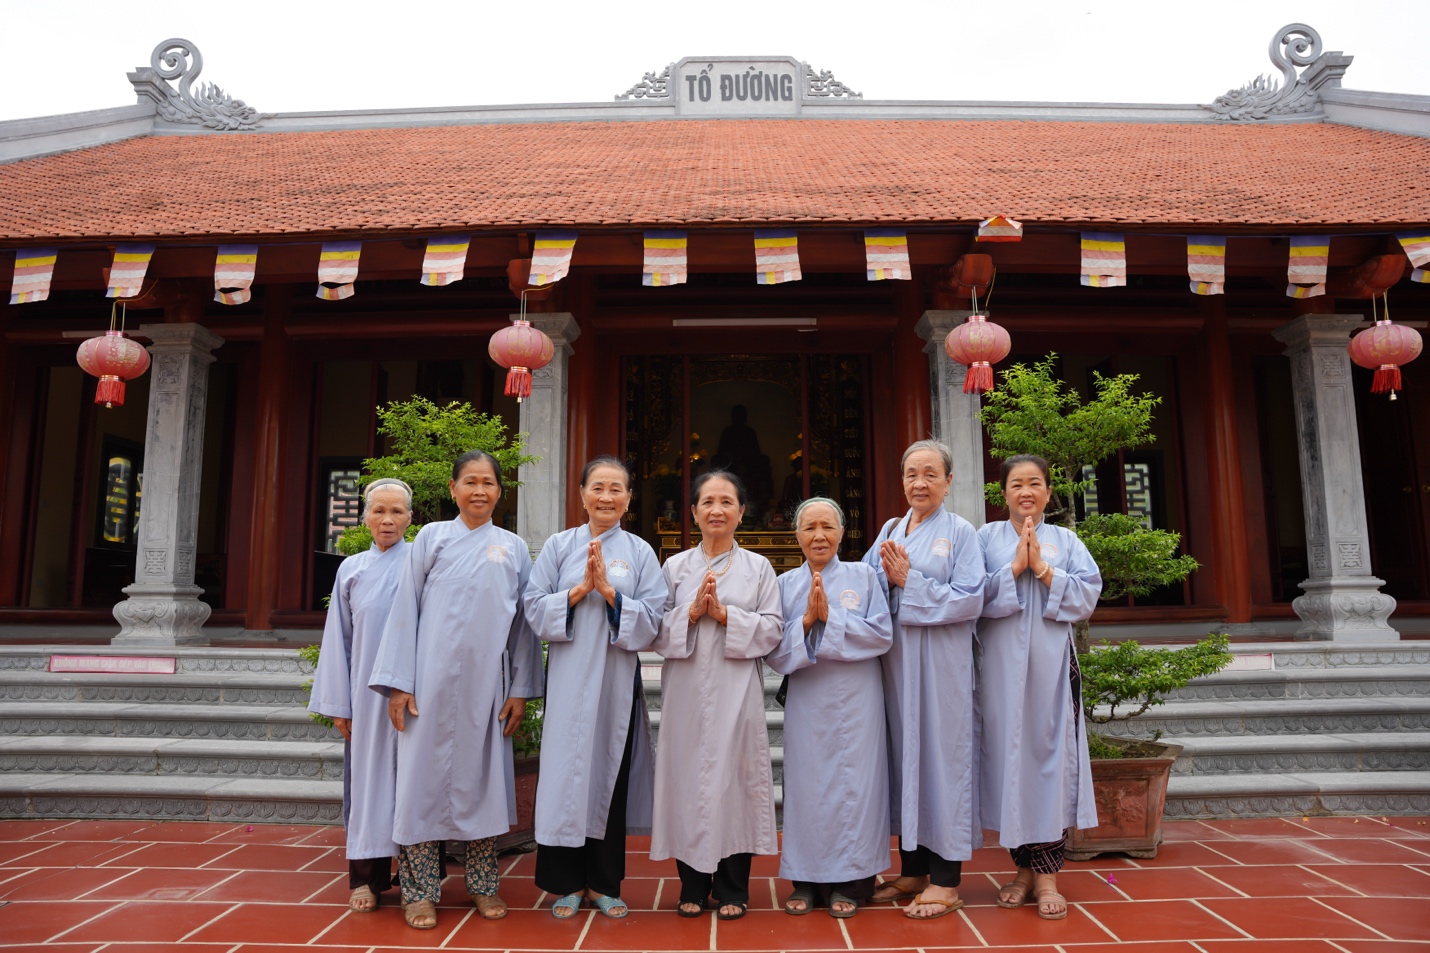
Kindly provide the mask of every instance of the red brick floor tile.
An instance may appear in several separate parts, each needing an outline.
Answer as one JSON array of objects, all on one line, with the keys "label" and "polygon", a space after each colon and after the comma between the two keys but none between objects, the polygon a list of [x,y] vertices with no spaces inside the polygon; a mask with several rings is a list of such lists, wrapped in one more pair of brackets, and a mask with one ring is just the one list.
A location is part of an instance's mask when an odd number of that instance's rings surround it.
[{"label": "red brick floor tile", "polygon": [[[1058,875],[1058,889],[1070,903],[1121,901],[1126,899],[1119,886],[1108,882],[1108,876],[1114,877],[1120,882],[1123,870],[1084,871],[1066,869]],[[999,878],[1001,884],[1012,880]],[[1033,905],[1031,899],[1027,903]]]},{"label": "red brick floor tile", "polygon": [[962,869],[965,873],[971,872],[980,873],[984,872],[997,873],[1005,872],[1012,874],[1016,872],[1016,868],[1007,849],[997,846],[981,848],[973,851],[970,859],[963,862]]},{"label": "red brick floor tile", "polygon": [[346,831],[341,827],[323,827],[315,830],[312,834],[300,841],[298,845],[305,846],[345,847],[347,842]]},{"label": "red brick floor tile", "polygon": [[[1232,887],[1251,897],[1350,896],[1353,891],[1320,876],[1312,870],[1296,866],[1276,867],[1229,865],[1216,867],[1210,866],[1200,868],[1203,873]],[[1355,869],[1348,865],[1338,865],[1336,869],[1348,870]]]},{"label": "red brick floor tile", "polygon": [[[34,853],[25,856],[24,865],[36,867],[93,867],[135,852],[140,846],[132,843],[118,844],[102,842],[76,841],[51,843]],[[140,864],[131,864],[123,866],[140,866]]]},{"label": "red brick floor tile", "polygon": [[779,868],[780,858],[776,855],[755,855],[751,861],[751,876],[756,877],[775,877],[779,875]]},{"label": "red brick floor tile", "polygon": [[[196,942],[225,942],[232,943],[257,942],[305,944],[320,934],[346,913],[346,909],[314,905],[245,903],[233,907],[227,915],[197,931],[186,939]],[[198,900],[177,906],[186,907],[195,905]]]},{"label": "red brick floor tile", "polygon": [[[1368,938],[1376,936],[1374,932],[1316,900],[1305,898],[1279,898],[1271,909],[1262,898],[1215,900],[1202,901],[1206,907],[1254,937],[1263,939],[1282,938]],[[1329,898],[1325,904],[1339,904],[1355,898]]]},{"label": "red brick floor tile", "polygon": [[[1241,932],[1192,901],[1174,900],[1087,904],[1086,911],[1121,941],[1229,939],[1244,936]],[[1018,911],[1036,916],[1036,911],[1030,906]]]},{"label": "red brick floor tile", "polygon": [[36,834],[33,839],[40,840],[107,841],[123,838],[130,834],[153,826],[154,822],[147,820],[80,820],[66,826],[43,833]]},{"label": "red brick floor tile", "polygon": [[[211,869],[268,870],[275,871],[296,871],[315,861],[330,849],[324,848],[258,844],[241,846],[202,865]],[[227,845],[220,843],[204,846],[219,849]]]},{"label": "red brick floor tile", "polygon": [[313,825],[273,825],[260,823],[235,825],[228,831],[220,835],[217,839],[223,842],[288,845],[296,845],[322,830],[325,826]]},{"label": "red brick floor tile", "polygon": [[1341,940],[1336,943],[1342,949],[1351,953],[1426,953],[1426,944],[1422,942],[1410,941],[1362,940]]},{"label": "red brick floor tile", "polygon": [[1234,836],[1227,832],[1219,830],[1207,824],[1197,821],[1164,821],[1162,830],[1164,843],[1229,839]]},{"label": "red brick floor tile", "polygon": [[[514,910],[501,920],[489,921],[475,915],[460,923],[446,944],[448,949],[489,949],[504,950],[518,948],[553,950],[573,950],[588,920],[594,918],[608,924],[636,925],[645,923],[640,932],[647,937],[663,936],[662,949],[708,949],[709,926],[704,924],[705,946],[688,947],[680,945],[686,935],[683,928],[698,921],[683,920],[656,913],[631,913],[625,921],[611,921],[588,911],[582,911],[568,921],[558,921],[545,910]],[[447,922],[458,923],[455,917],[439,921],[439,933]],[[324,942],[339,942],[330,935],[324,937]],[[373,940],[374,944],[380,945],[391,941]],[[630,949],[651,949],[637,944]],[[583,949],[597,949],[589,944],[583,944]],[[439,911],[440,918],[446,911]]]},{"label": "red brick floor tile", "polygon": [[[503,875],[511,874],[525,876],[535,876],[535,851],[510,858],[515,863],[507,864],[508,858],[499,858],[498,867]],[[638,875],[632,869],[631,865],[633,857],[629,852],[627,858],[627,875]],[[665,861],[664,863],[671,865],[669,869],[673,870],[674,861]]]},{"label": "red brick floor tile", "polygon": [[334,873],[348,873],[349,865],[345,850],[341,848],[323,847],[319,845],[304,845],[288,849],[325,851],[316,856],[314,860],[300,868],[305,871],[318,871]]},{"label": "red brick floor tile", "polygon": [[[283,946],[243,944],[234,953],[314,953],[315,947],[304,945]],[[361,945],[348,947],[332,946],[324,944],[320,949],[321,953],[366,953],[368,945]],[[189,948],[186,944],[183,949],[186,953]],[[221,948],[226,951],[231,948],[226,946]]]},{"label": "red brick floor tile", "polygon": [[[533,878],[517,877],[506,877],[500,879],[498,892],[509,907],[516,909],[534,909],[538,900],[544,894],[535,884]],[[626,881],[627,885],[632,882]]]},{"label": "red brick floor tile", "polygon": [[[1014,909],[1006,909],[995,907],[965,907],[961,914],[968,919],[987,943],[993,946],[1023,946],[1037,944],[1070,944],[1111,941],[1112,937],[1084,912],[1084,907],[1070,905],[1067,918],[1060,921],[1049,921],[1039,918],[1033,905]],[[1089,904],[1086,909],[1096,909],[1103,905]],[[924,945],[934,945],[934,940],[927,940]]]},{"label": "red brick floor tile", "polygon": [[239,871],[233,876],[205,891],[197,899],[207,901],[242,902],[268,902],[299,903],[312,894],[322,889],[333,879],[332,875],[321,872],[263,871]]},{"label": "red brick floor tile", "polygon": [[319,948],[324,949],[329,945],[383,945],[399,947],[437,948],[450,939],[458,927],[473,911],[440,909],[437,914],[437,928],[429,930],[420,930],[407,926],[401,906],[395,904],[391,906],[381,906],[371,914],[357,914],[348,912],[345,904],[340,910],[341,915],[316,941]]},{"label": "red brick floor tile", "polygon": [[1392,864],[1343,864],[1311,867],[1312,871],[1363,894],[1382,897],[1430,897],[1430,876],[1418,868]]},{"label": "red brick floor tile", "polygon": [[[6,943],[39,943],[117,907],[117,903],[109,902],[66,901],[62,902],[45,902],[13,903],[0,907],[0,935]],[[71,941],[80,943],[80,938],[74,937]],[[114,936],[107,936],[105,940],[113,940]]]},{"label": "red brick floor tile", "polygon": [[1239,838],[1282,838],[1307,836],[1307,829],[1293,823],[1293,819],[1269,818],[1246,818],[1209,820],[1202,822],[1210,827]]},{"label": "red brick floor tile", "polygon": [[[662,878],[628,878],[622,883],[621,896],[631,911],[654,911],[657,894],[661,891]],[[547,897],[542,906],[548,907],[555,898]]]},{"label": "red brick floor tile", "polygon": [[[346,906],[351,892],[346,876],[336,875],[322,888],[303,901],[308,904],[321,904]],[[397,887],[379,894],[379,906],[389,906],[400,905],[400,895]]]},{"label": "red brick floor tile", "polygon": [[50,945],[46,944],[26,945],[7,945],[3,947],[6,953],[58,953],[93,953],[104,944],[84,943],[82,944]]},{"label": "red brick floor tile", "polygon": [[[129,866],[153,868],[168,867],[193,869],[208,864],[237,849],[234,845],[194,843],[185,842],[141,844],[137,842],[131,842],[125,845],[133,851],[113,858],[113,866]],[[131,858],[128,862],[120,862],[125,857]]]},{"label": "red brick floor tile", "polygon": [[[1081,944],[1066,947],[1067,953],[1200,953],[1197,946],[1188,941],[1159,940],[1151,942],[1120,943],[1116,942]],[[1200,946],[1205,947],[1213,941],[1201,941]],[[1321,951],[1311,951],[1311,953],[1321,953]],[[1025,953],[1022,949],[1017,953]]]},{"label": "red brick floor tile", "polygon": [[[909,918],[890,905],[881,905],[862,910],[854,917],[843,922],[855,949],[873,949],[887,947],[911,947],[980,946],[978,935],[964,915],[969,908],[929,921],[921,921]],[[793,920],[817,919],[830,924],[837,923],[824,912],[820,911],[803,918],[792,918],[782,914],[775,914]],[[831,945],[828,949],[838,949],[838,945]]]},{"label": "red brick floor tile", "polygon": [[[1145,868],[1185,867],[1226,864],[1234,862],[1226,855],[1217,851],[1223,846],[1242,842],[1228,837],[1200,842],[1165,842],[1158,847],[1157,857],[1149,859],[1133,859],[1133,866]],[[1100,866],[1106,858],[1098,858],[1091,864]]]},{"label": "red brick floor tile", "polygon": [[1418,838],[1422,837],[1430,838],[1430,819],[1423,815],[1417,816],[1388,816],[1381,819],[1396,832],[1385,836],[1392,837]]},{"label": "red brick floor tile", "polygon": [[[1339,946],[1328,941],[1317,939],[1299,939],[1295,940],[1274,939],[1270,940],[1203,941],[1198,944],[1208,953],[1338,953]],[[1086,953],[1081,948],[1076,953]]]},{"label": "red brick floor tile", "polygon": [[[672,877],[676,876],[675,860],[651,860],[647,854],[628,853],[626,857],[626,877]],[[531,870],[528,875],[534,874],[534,862]]]},{"label": "red brick floor tile", "polygon": [[206,890],[234,875],[234,871],[175,868],[151,868],[138,870],[90,893],[84,899],[171,901],[189,900]]},{"label": "red brick floor tile", "polygon": [[[967,907],[995,905],[998,890],[1002,879],[997,876],[979,873],[965,875],[958,888],[959,895],[965,902]],[[877,905],[882,908],[888,905]]]},{"label": "red brick floor tile", "polygon": [[1241,895],[1237,891],[1193,869],[1172,867],[1163,869],[1141,869],[1102,871],[1098,872],[1115,879],[1115,887],[1134,900],[1196,899],[1214,897],[1236,897]]},{"label": "red brick floor tile", "polygon": [[[128,942],[177,942],[193,931],[229,910],[232,905],[221,903],[205,903],[191,901],[182,903],[156,902],[125,902],[114,907],[104,914],[58,937],[57,941],[122,940]],[[219,942],[226,938],[211,938]]]},{"label": "red brick floor tile", "polygon": [[0,820],[0,841],[11,841],[20,840],[68,826],[74,823],[72,820]]},{"label": "red brick floor tile", "polygon": [[[1430,941],[1430,900],[1423,898],[1411,899],[1389,898],[1347,898],[1326,898],[1325,904],[1363,924],[1367,924],[1386,936],[1398,940]],[[1345,933],[1346,937],[1364,937],[1364,933]]]},{"label": "red brick floor tile", "polygon": [[116,868],[56,868],[36,868],[28,875],[8,881],[0,889],[0,899],[10,902],[44,900],[74,900],[93,890],[118,879],[133,871]]},{"label": "red brick floor tile", "polygon": [[15,880],[17,878],[26,876],[39,868],[20,866],[14,867],[0,867],[0,895],[3,895],[4,889],[3,885]]},{"label": "red brick floor tile", "polygon": [[207,841],[233,831],[236,826],[231,823],[218,823],[169,821],[154,824],[119,839],[164,843],[193,843]]},{"label": "red brick floor tile", "polygon": [[[738,921],[716,921],[716,950],[836,950],[847,947],[839,920],[831,917],[823,909],[798,918],[780,911],[753,911]],[[864,916],[888,920],[892,915],[884,911],[867,911],[845,921],[846,926]],[[902,945],[886,931],[882,936],[881,945]],[[589,933],[582,949],[588,948],[591,937]]]},{"label": "red brick floor tile", "polygon": [[17,866],[24,866],[20,859],[53,846],[50,842],[28,841],[20,841],[16,842],[0,842],[0,866],[10,867]]},{"label": "red brick floor tile", "polygon": [[[1237,863],[1252,865],[1274,865],[1323,864],[1333,859],[1329,854],[1321,852],[1322,847],[1336,843],[1336,838],[1319,838],[1313,847],[1308,841],[1273,838],[1263,838],[1216,842],[1211,849]],[[1196,866],[1206,866],[1212,863],[1225,863],[1225,861],[1200,861]]]},{"label": "red brick floor tile", "polygon": [[1333,858],[1347,863],[1366,864],[1386,863],[1401,864],[1430,862],[1430,854],[1413,849],[1413,842],[1399,841],[1387,839],[1358,839],[1332,838],[1315,843],[1315,849],[1327,854]]},{"label": "red brick floor tile", "polygon": [[1369,838],[1386,837],[1393,828],[1378,817],[1362,816],[1357,817],[1345,816],[1333,816],[1331,817],[1293,817],[1285,819],[1290,823],[1323,836],[1334,837]]},{"label": "red brick floor tile", "polygon": [[626,841],[626,852],[648,853],[650,848],[650,843],[651,839],[649,835],[628,835]]},{"label": "red brick floor tile", "polygon": [[[712,925],[715,921],[712,915],[689,919],[661,913],[633,913],[623,920],[611,920],[596,914],[590,914],[590,924],[581,943],[581,950],[608,951],[641,950],[711,950]],[[482,942],[478,934],[468,933],[455,939],[453,947],[462,942]],[[539,935],[532,935],[523,945],[541,947],[547,944]],[[746,921],[755,916],[775,916],[767,913],[746,915]],[[560,943],[565,937],[556,937],[553,942]]]}]

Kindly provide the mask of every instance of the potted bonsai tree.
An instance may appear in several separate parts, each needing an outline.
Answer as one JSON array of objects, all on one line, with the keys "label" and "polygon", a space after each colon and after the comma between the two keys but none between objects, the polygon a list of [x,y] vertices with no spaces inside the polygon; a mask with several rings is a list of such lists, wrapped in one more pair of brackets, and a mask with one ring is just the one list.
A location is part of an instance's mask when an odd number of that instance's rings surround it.
[{"label": "potted bonsai tree", "polygon": [[[1050,462],[1052,499],[1045,517],[1076,531],[1097,563],[1103,579],[1103,601],[1147,595],[1159,587],[1181,581],[1199,566],[1194,558],[1178,553],[1181,534],[1149,527],[1122,513],[1093,514],[1078,524],[1076,502],[1094,483],[1090,475],[1098,464],[1123,450],[1151,443],[1152,412],[1162,399],[1148,393],[1134,393],[1137,375],[1093,376],[1094,395],[1087,400],[1055,376],[1056,353],[1030,365],[1016,364],[1002,373],[1003,387],[988,393],[981,415],[995,458],[1027,453],[1041,455]],[[1157,738],[1137,742],[1087,731],[1100,826],[1090,831],[1070,831],[1066,854],[1075,860],[1117,850],[1141,857],[1156,856],[1170,768],[1182,746],[1161,743]],[[1073,626],[1081,674],[1085,724],[1103,724],[1139,716],[1196,677],[1214,673],[1230,662],[1226,635],[1212,634],[1186,649],[1170,650],[1144,648],[1133,641],[1090,647],[1088,619]],[[1001,502],[998,484],[988,484],[989,500]]]}]

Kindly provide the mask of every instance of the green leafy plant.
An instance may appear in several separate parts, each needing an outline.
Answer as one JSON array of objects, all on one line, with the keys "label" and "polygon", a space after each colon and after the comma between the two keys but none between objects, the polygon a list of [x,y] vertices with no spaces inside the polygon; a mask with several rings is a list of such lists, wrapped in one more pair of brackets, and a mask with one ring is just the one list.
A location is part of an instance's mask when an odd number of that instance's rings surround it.
[{"label": "green leafy plant", "polygon": [[1108,600],[1148,595],[1161,586],[1180,581],[1199,567],[1199,562],[1189,555],[1177,555],[1181,534],[1164,530],[1150,530],[1124,513],[1109,513],[1088,517],[1077,526],[1076,531],[1099,567],[1104,583],[1101,599]]},{"label": "green leafy plant", "polygon": [[[302,647],[297,650],[298,657],[309,665],[312,669],[316,670],[320,655],[320,644],[316,643]],[[331,730],[334,726],[332,719],[319,713],[307,712],[309,719]],[[314,679],[310,678],[301,685],[306,694],[311,696]]]}]

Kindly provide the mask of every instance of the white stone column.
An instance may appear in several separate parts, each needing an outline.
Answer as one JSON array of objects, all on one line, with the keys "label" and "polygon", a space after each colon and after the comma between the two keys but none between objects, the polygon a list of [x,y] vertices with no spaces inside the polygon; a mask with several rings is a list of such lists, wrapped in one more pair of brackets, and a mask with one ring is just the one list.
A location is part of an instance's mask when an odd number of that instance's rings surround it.
[{"label": "white stone column", "polygon": [[555,346],[555,356],[547,366],[533,372],[532,394],[520,404],[519,430],[527,434],[526,452],[540,457],[539,462],[519,468],[519,478],[522,482],[518,499],[518,534],[525,539],[532,554],[536,554],[551,535],[565,528],[565,513],[568,386],[568,362],[572,349],[571,344],[581,333],[572,313],[561,312],[548,314],[527,314],[525,318],[551,338]]},{"label": "white stone column", "polygon": [[117,645],[163,645],[206,644],[208,640],[200,631],[211,609],[198,599],[203,590],[193,584],[209,371],[214,351],[224,339],[195,323],[141,325],[138,333],[153,340],[150,392],[146,432],[139,539],[134,583],[123,590],[128,598],[112,609],[122,631],[110,641]]},{"label": "white stone column", "polygon": [[979,416],[981,403],[979,395],[962,393],[968,368],[948,358],[943,347],[944,339],[952,329],[965,322],[971,311],[961,310],[930,310],[925,312],[915,326],[916,333],[926,342],[924,350],[929,356],[933,436],[951,448],[953,460],[953,479],[944,507],[968,520],[976,529],[985,523],[983,430]]},{"label": "white stone column", "polygon": [[1386,623],[1396,601],[1378,589],[1384,583],[1372,574],[1351,367],[1347,347],[1351,330],[1364,320],[1361,315],[1303,315],[1273,333],[1285,345],[1292,367],[1293,397],[1298,438],[1310,578],[1301,584],[1304,594],[1292,602],[1302,622],[1297,639],[1369,641],[1398,640],[1398,633]]}]

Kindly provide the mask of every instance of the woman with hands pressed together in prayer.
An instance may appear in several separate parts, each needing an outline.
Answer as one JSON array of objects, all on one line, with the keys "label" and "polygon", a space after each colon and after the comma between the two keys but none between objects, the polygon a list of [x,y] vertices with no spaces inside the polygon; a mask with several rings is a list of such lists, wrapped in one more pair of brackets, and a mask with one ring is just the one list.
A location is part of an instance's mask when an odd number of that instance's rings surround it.
[{"label": "woman with hands pressed together in prayer", "polygon": [[1072,623],[1089,617],[1097,603],[1102,585],[1097,565],[1075,532],[1042,519],[1052,493],[1049,465],[1041,456],[1017,455],[1003,461],[1000,478],[1010,519],[985,525],[978,532],[987,571],[983,616],[978,627],[978,705],[981,739],[981,826],[998,832],[1018,868],[1016,879],[999,889],[998,905],[1016,908],[1033,896],[1042,919],[1064,919],[1067,914],[1066,899],[1057,891],[1056,874],[1063,866],[1067,828],[1087,829],[1097,825]]},{"label": "woman with hands pressed together in prayer", "polygon": [[904,914],[912,919],[934,919],[963,907],[957,888],[961,879],[961,864],[983,840],[975,818],[975,748],[973,728],[973,625],[982,608],[984,576],[982,555],[970,523],[942,506],[951,484],[952,457],[946,445],[926,439],[907,448],[900,465],[909,512],[886,523],[863,560],[875,569],[887,591],[894,622],[893,646],[882,658],[890,746],[891,828],[900,838],[901,877],[878,887],[873,901],[909,901]]},{"label": "woman with hands pressed together in prayer", "polygon": [[703,537],[698,545],[667,560],[663,569],[669,592],[661,628],[653,648],[666,659],[662,667],[663,710],[657,754],[651,857],[655,860],[675,858],[682,885],[678,911],[684,917],[699,917],[715,898],[719,919],[732,920],[746,915],[752,854],[778,853],[769,744],[766,730],[761,659],[781,643],[783,624],[779,591],[773,569],[766,558],[738,547],[735,535],[746,505],[746,492],[736,475],[715,469],[698,477],[691,486],[692,512]]},{"label": "woman with hands pressed together in prayer", "polygon": [[369,685],[388,696],[388,711],[398,738],[394,839],[399,846],[399,874],[407,924],[418,929],[434,929],[442,878],[441,845],[444,840],[465,842],[465,888],[484,919],[504,918],[508,908],[499,896],[494,839],[517,823],[511,739],[523,719],[527,698],[541,695],[543,675],[539,645],[526,623],[521,600],[532,566],[526,542],[491,521],[502,491],[500,463],[489,452],[471,451],[456,460],[449,486],[459,518],[425,524],[413,543],[399,582]]},{"label": "woman with hands pressed together in prayer", "polygon": [[882,672],[879,659],[893,644],[892,624],[882,586],[873,568],[861,562],[841,562],[837,551],[844,532],[844,513],[833,500],[817,497],[802,502],[795,513],[796,534],[806,561],[802,567],[778,577],[785,621],[783,642],[765,660],[776,671],[787,676],[784,731],[784,827],[779,875],[795,885],[783,907],[790,915],[804,915],[823,902],[835,918],[851,917],[873,894],[875,875],[887,867],[889,856],[889,794]]},{"label": "woman with hands pressed together in prayer", "polygon": [[643,833],[650,830],[654,777],[654,755],[641,681],[638,652],[649,647],[658,634],[669,590],[656,557],[647,542],[623,530],[620,525],[631,499],[631,479],[623,462],[604,455],[589,462],[581,473],[580,494],[588,523],[551,536],[538,555],[524,598],[527,617],[537,637],[548,643],[548,688],[541,748],[542,772],[535,803],[536,886],[557,898],[551,911],[559,920],[572,918],[586,899],[612,919],[627,916],[628,908],[620,898],[628,830]]}]

